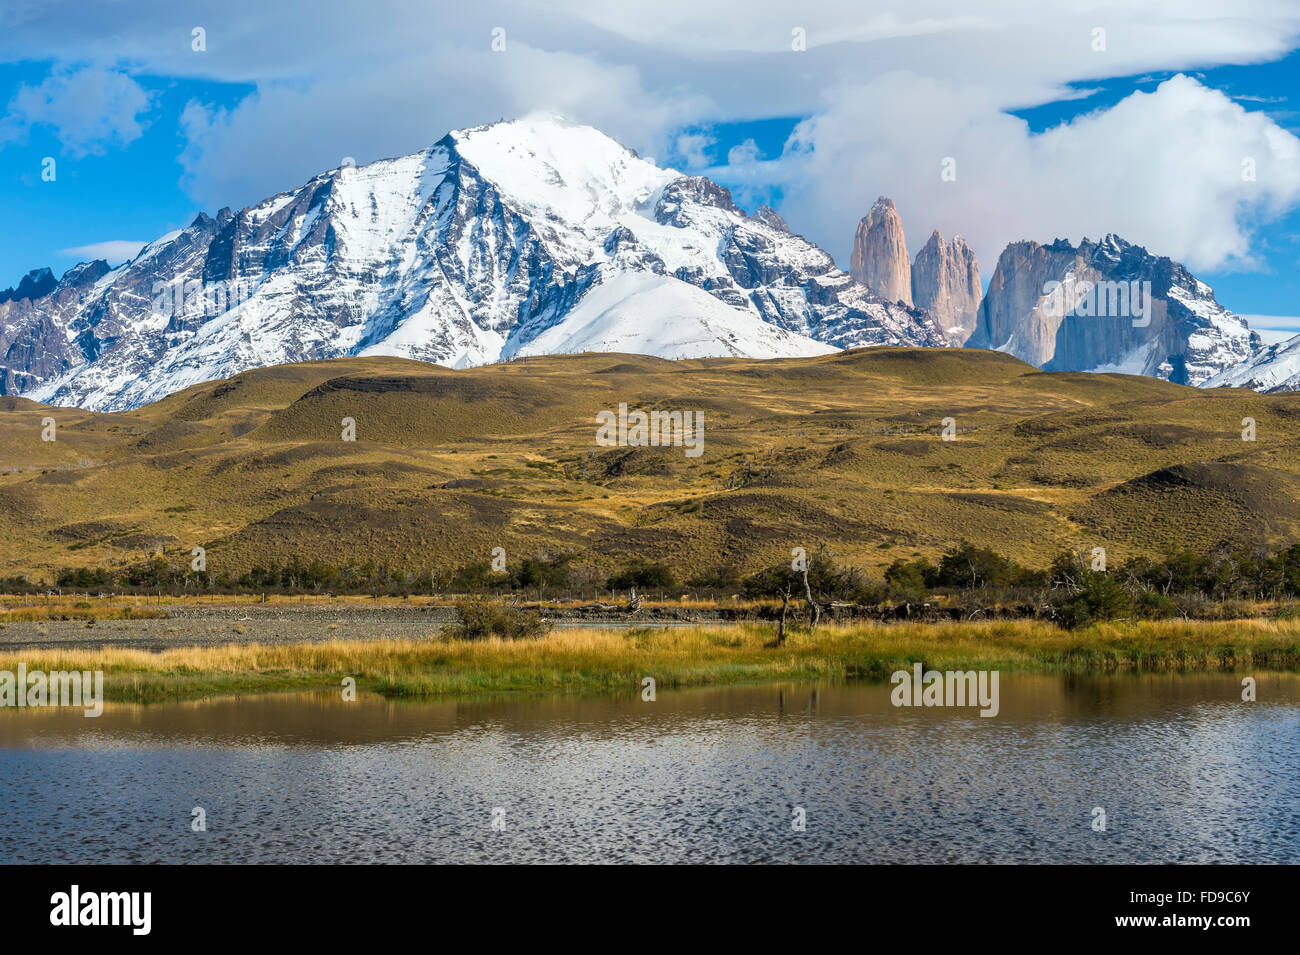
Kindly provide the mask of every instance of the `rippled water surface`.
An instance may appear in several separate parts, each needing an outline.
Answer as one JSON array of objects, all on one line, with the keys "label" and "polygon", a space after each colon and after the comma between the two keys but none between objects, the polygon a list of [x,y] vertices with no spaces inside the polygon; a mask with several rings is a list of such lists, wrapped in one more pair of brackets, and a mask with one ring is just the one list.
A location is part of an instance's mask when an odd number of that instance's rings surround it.
[{"label": "rippled water surface", "polygon": [[[1300,675],[1258,673],[1258,702],[1242,703],[1239,675],[1066,677],[1002,674],[999,716],[986,720],[970,709],[897,709],[889,704],[889,686],[732,688],[660,693],[653,704],[638,698],[567,698],[419,704],[298,695],[148,706],[110,705],[98,720],[65,710],[0,710],[0,862],[396,862],[511,861],[590,862],[1300,862]],[[206,810],[207,832],[191,831],[192,808]],[[1094,806],[1106,810],[1106,832],[1092,831]],[[804,832],[792,828],[796,806],[807,814]]]}]

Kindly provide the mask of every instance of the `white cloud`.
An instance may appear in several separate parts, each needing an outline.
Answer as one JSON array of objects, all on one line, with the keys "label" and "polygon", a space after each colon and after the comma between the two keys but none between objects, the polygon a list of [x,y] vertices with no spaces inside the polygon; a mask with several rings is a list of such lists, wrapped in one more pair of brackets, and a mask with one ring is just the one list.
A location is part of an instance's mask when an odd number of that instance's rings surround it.
[{"label": "white cloud", "polygon": [[143,241],[127,240],[107,240],[101,242],[60,250],[59,255],[84,261],[102,259],[115,266],[134,258],[147,243]]},{"label": "white cloud", "polygon": [[[844,260],[856,221],[879,193],[896,200],[912,249],[936,227],[946,235],[962,232],[975,248],[986,277],[1009,240],[1098,237],[1110,231],[1195,268],[1252,267],[1251,238],[1254,228],[1300,202],[1300,141],[1259,112],[1247,112],[1228,97],[1185,76],[1175,76],[1150,93],[1136,92],[1109,109],[1096,111],[1036,135],[1022,121],[1003,112],[985,90],[953,87],[913,74],[895,74],[858,88],[838,90],[816,117],[800,125],[787,150],[785,214],[792,226],[822,238]],[[956,180],[945,182],[940,173],[946,158],[955,162]],[[1254,159],[1256,180],[1243,181],[1243,158]]]},{"label": "white cloud", "polygon": [[1245,320],[1251,329],[1257,332],[1265,345],[1273,344],[1291,339],[1300,333],[1300,316],[1284,316],[1270,315],[1244,314],[1239,316]]},{"label": "white cloud", "polygon": [[674,146],[674,153],[681,157],[688,169],[696,169],[710,165],[711,161],[707,152],[709,148],[716,144],[716,138],[706,133],[694,132],[686,132],[677,137]]},{"label": "white cloud", "polygon": [[[1247,114],[1228,99],[1187,79],[1036,136],[1008,110],[1088,95],[1113,78],[1270,61],[1293,49],[1300,34],[1300,4],[1283,0],[1130,0],[1120,4],[1095,0],[816,0],[793,7],[784,0],[751,0],[738,16],[736,0],[660,0],[652,5],[553,0],[544,5],[488,0],[466,5],[410,0],[370,0],[362,18],[348,5],[295,0],[237,8],[226,0],[195,0],[178,20],[172,0],[146,0],[111,6],[79,0],[46,0],[42,4],[0,7],[0,58],[131,64],[131,73],[252,83],[256,91],[226,113],[191,103],[182,122],[184,181],[192,197],[208,208],[242,205],[294,186],[349,155],[360,161],[422,149],[450,129],[546,109],[600,127],[646,155],[680,156],[701,168],[713,160],[699,131],[723,121],[808,115],[794,148],[768,160],[740,151],[727,171],[743,196],[781,187],[786,218],[845,262],[854,224],[879,193],[893,196],[916,243],[933,228],[964,234],[975,243],[987,276],[1005,240],[1117,233],[1195,266],[1252,265],[1257,225],[1297,202],[1293,172],[1295,139],[1259,113]],[[958,160],[958,180],[939,189],[938,164],[945,155]],[[1252,189],[1239,181],[1240,159],[1257,159],[1258,178]],[[207,52],[190,50],[191,25],[207,30]],[[491,52],[491,30],[506,30],[506,52]],[[794,28],[806,31],[808,50],[791,50]],[[1096,27],[1106,29],[1105,51],[1093,49]]]},{"label": "white cloud", "polygon": [[[650,154],[667,147],[670,132],[709,109],[706,98],[689,92],[665,99],[646,90],[635,67],[609,64],[591,56],[535,49],[520,41],[510,39],[506,53],[493,54],[486,43],[470,48],[448,47],[387,64],[381,71],[335,73],[310,84],[275,84],[261,89],[228,112],[190,102],[181,121],[188,142],[181,156],[188,192],[201,204],[211,207],[247,204],[297,185],[349,155],[361,163],[427,148],[450,130],[544,110],[598,127],[628,145]],[[433,94],[429,91],[453,91],[452,95]]]},{"label": "white cloud", "polygon": [[741,166],[753,163],[760,159],[760,151],[754,139],[750,138],[728,150],[727,161],[728,165]]},{"label": "white cloud", "polygon": [[59,68],[37,86],[22,85],[8,104],[4,120],[0,122],[0,143],[23,139],[34,125],[50,125],[62,145],[73,156],[103,152],[107,145],[123,146],[138,138],[143,131],[141,116],[149,108],[150,96],[137,82],[124,72],[94,66],[82,68]]}]

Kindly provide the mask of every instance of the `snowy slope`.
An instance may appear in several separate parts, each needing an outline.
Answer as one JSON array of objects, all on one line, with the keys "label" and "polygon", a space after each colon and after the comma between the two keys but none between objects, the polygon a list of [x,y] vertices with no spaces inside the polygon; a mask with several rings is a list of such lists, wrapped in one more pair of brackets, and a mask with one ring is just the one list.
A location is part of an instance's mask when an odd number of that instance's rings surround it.
[{"label": "snowy slope", "polygon": [[672,277],[641,273],[625,273],[601,283],[584,296],[562,323],[544,332],[513,353],[520,355],[560,354],[596,351],[623,351],[679,359],[713,357],[721,354],[761,358],[807,356],[829,353],[837,349],[779,328],[722,303],[702,290]]},{"label": "snowy slope", "polygon": [[1226,369],[1204,383],[1203,387],[1241,387],[1267,393],[1300,391],[1300,334],[1282,342],[1272,344],[1261,348],[1246,361]]},{"label": "snowy slope", "polygon": [[100,409],[132,408],[192,384],[271,364],[353,355],[395,355],[462,368],[520,354],[607,349],[665,356],[801,355],[857,345],[945,343],[928,313],[882,302],[836,267],[827,253],[785,229],[779,219],[751,218],[716,183],[655,166],[592,128],[543,116],[453,132],[425,151],[368,165],[335,169],[248,209],[198,216],[190,226],[146,246],[135,260],[111,272],[101,264],[36,301],[0,304],[0,393],[21,392],[37,400]]}]

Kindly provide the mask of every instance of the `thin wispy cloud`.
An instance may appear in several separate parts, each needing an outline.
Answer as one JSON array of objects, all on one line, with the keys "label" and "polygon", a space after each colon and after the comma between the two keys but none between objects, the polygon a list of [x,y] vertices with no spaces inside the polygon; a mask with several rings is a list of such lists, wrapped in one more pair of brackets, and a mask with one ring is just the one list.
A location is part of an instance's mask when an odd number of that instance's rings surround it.
[{"label": "thin wispy cloud", "polygon": [[62,256],[82,260],[105,260],[111,265],[118,265],[135,257],[148,242],[139,240],[106,240],[100,242],[63,249],[58,252]]}]

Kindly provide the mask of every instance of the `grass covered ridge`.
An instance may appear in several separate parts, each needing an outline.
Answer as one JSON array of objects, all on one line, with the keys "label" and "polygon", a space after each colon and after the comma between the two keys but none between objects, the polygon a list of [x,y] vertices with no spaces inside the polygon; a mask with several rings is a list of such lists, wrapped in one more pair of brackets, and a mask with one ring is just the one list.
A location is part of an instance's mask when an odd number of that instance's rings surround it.
[{"label": "grass covered ridge", "polygon": [[934,669],[984,669],[1042,671],[1300,669],[1300,620],[1221,622],[1167,621],[1101,625],[1071,633],[1039,621],[831,626],[791,633],[784,647],[774,648],[771,626],[705,627],[622,630],[559,630],[537,640],[400,640],[182,648],[155,653],[136,650],[34,650],[0,654],[0,670],[15,670],[20,661],[30,670],[104,670],[106,696],[112,700],[147,702],[226,694],[340,687],[344,677],[355,677],[358,689],[396,697],[425,698],[513,692],[638,692],[643,677],[654,677],[659,688],[798,680],[838,683],[856,679],[886,679],[890,673],[918,661]]},{"label": "grass covered ridge", "polygon": [[[0,575],[54,587],[63,570],[82,568],[134,580],[133,589],[155,593],[154,579],[175,574],[202,592],[208,584],[191,573],[194,546],[206,548],[206,577],[216,590],[274,590],[285,573],[299,590],[315,564],[329,570],[320,592],[457,592],[437,582],[504,547],[512,569],[536,555],[572,555],[574,595],[588,600],[611,572],[632,560],[669,564],[680,582],[714,573],[723,557],[743,576],[790,559],[792,546],[831,548],[841,562],[877,576],[897,558],[935,560],[963,536],[1029,567],[1045,567],[1061,550],[1104,547],[1112,564],[1189,549],[1202,553],[1221,544],[1278,548],[1300,540],[1300,393],[1261,395],[1238,389],[1197,389],[1134,376],[1042,372],[999,352],[949,348],[868,348],[800,359],[705,359],[678,362],[616,354],[548,356],[457,371],[390,357],[353,358],[250,370],[225,381],[199,384],[143,408],[111,415],[5,399],[0,407]],[[636,409],[691,410],[705,415],[705,450],[697,459],[674,447],[598,447],[595,416],[624,402]],[[95,593],[122,589],[92,574],[62,587]],[[58,441],[39,439],[46,415],[58,421]],[[340,440],[344,416],[357,422],[357,441]],[[1245,416],[1258,422],[1256,441],[1241,440]],[[957,440],[941,440],[941,421],[957,421]]]}]

